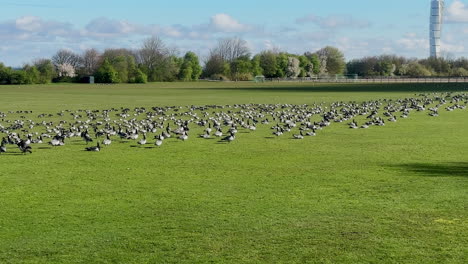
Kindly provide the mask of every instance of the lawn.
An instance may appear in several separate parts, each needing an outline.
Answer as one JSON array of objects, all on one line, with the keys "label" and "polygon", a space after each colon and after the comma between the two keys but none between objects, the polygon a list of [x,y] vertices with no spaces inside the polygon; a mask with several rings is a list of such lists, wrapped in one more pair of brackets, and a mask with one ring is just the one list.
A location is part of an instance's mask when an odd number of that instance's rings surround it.
[{"label": "lawn", "polygon": [[[468,263],[468,110],[445,111],[441,108],[439,117],[429,117],[426,112],[415,112],[407,119],[381,127],[353,130],[344,124],[335,124],[303,140],[292,140],[291,136],[273,137],[269,125],[259,125],[256,132],[240,131],[235,141],[229,144],[218,144],[216,140],[204,140],[195,136],[203,130],[194,126],[189,140],[184,143],[171,138],[160,148],[141,147],[132,142],[118,143],[118,139],[98,153],[85,152],[86,143],[78,138],[57,149],[47,145],[33,145],[33,154],[6,153],[0,156],[0,263]],[[56,122],[63,119],[71,120],[70,116],[60,117],[55,113],[65,110],[124,108],[168,106],[255,104],[304,104],[376,100],[381,99],[399,99],[437,92],[467,92],[467,84],[437,84],[327,85],[304,83],[154,83],[143,85],[79,85],[59,84],[40,86],[0,86],[0,112],[27,110],[33,114],[12,113],[0,120],[3,125],[22,116],[39,122],[38,114],[54,114],[49,120]]]}]

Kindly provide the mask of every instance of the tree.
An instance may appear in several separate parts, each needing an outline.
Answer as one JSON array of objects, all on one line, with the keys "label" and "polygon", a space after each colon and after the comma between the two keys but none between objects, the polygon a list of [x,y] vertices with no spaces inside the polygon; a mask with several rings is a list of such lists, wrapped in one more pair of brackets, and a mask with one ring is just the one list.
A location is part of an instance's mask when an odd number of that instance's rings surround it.
[{"label": "tree", "polygon": [[174,80],[178,72],[178,67],[177,60],[174,59],[175,50],[170,50],[160,38],[154,36],[145,40],[141,48],[137,53],[137,62],[140,66],[141,70],[147,75],[149,81],[161,81]]},{"label": "tree", "polygon": [[100,55],[98,51],[94,49],[87,49],[81,56],[82,68],[81,66],[80,72],[81,74],[86,76],[93,75],[99,67],[100,61],[101,60]]},{"label": "tree", "polygon": [[227,38],[219,40],[217,47],[211,52],[221,57],[224,60],[230,63],[238,58],[243,57],[250,57],[250,51],[247,43],[245,40],[238,38]]},{"label": "tree", "polygon": [[189,81],[198,80],[200,77],[202,73],[202,68],[200,65],[199,59],[197,55],[195,53],[191,52],[187,52],[184,57],[182,62],[181,65],[179,73],[179,79],[185,81]]},{"label": "tree", "polygon": [[415,61],[413,62],[412,62],[403,66],[402,69],[404,72],[403,76],[404,75],[405,75],[413,77],[426,77],[431,76],[431,72],[426,68],[422,65],[416,61]]},{"label": "tree", "polygon": [[60,77],[69,77],[71,78],[76,77],[75,68],[73,65],[66,63],[62,64],[60,64],[56,66],[57,68],[59,78]]},{"label": "tree", "polygon": [[230,67],[228,63],[219,55],[216,53],[211,52],[209,57],[205,64],[203,75],[204,76],[208,78],[211,78],[216,75],[220,75],[224,76],[228,75],[230,71]]},{"label": "tree", "polygon": [[295,57],[288,57],[288,64],[286,74],[287,77],[292,78],[297,78],[301,72],[300,63],[299,59]]},{"label": "tree", "polygon": [[105,59],[102,64],[98,69],[96,73],[96,82],[101,83],[118,83],[120,82],[117,71],[113,68],[110,62],[106,59]]},{"label": "tree", "polygon": [[252,72],[252,64],[250,59],[248,56],[244,56],[236,59],[230,64],[231,74],[231,79],[238,81],[238,80],[243,81],[251,80],[253,79]]},{"label": "tree", "polygon": [[52,58],[52,60],[53,64],[57,67],[60,65],[68,64],[72,66],[76,69],[78,67],[79,67],[81,62],[80,57],[71,51],[62,49],[57,52]]},{"label": "tree", "polygon": [[35,84],[39,83],[40,77],[40,73],[35,66],[33,66],[26,64],[23,68],[23,70],[25,74],[25,83],[28,84]]},{"label": "tree", "polygon": [[321,67],[320,60],[318,55],[314,53],[306,52],[304,55],[307,57],[312,65],[312,67],[309,66],[309,69],[307,70],[310,75],[308,76],[312,76],[313,74],[317,75],[317,74],[321,73],[322,68]]},{"label": "tree", "polygon": [[39,78],[38,82],[41,84],[46,84],[51,82],[52,80],[56,75],[55,68],[51,60],[47,59],[38,59],[33,62],[33,64],[39,72]]},{"label": "tree", "polygon": [[12,71],[13,70],[9,67],[7,67],[2,63],[0,63],[0,84],[9,84],[10,82],[10,78]]},{"label": "tree", "polygon": [[265,51],[260,54],[260,66],[263,70],[263,75],[264,73],[265,77],[270,78],[276,77],[277,71],[278,70],[277,63],[277,54],[271,51]]},{"label": "tree", "polygon": [[455,77],[468,77],[468,70],[464,68],[460,67],[458,68],[457,68],[453,70],[451,75]]},{"label": "tree", "polygon": [[346,64],[345,61],[343,53],[338,49],[334,47],[328,46],[316,52],[319,58],[321,66],[322,65],[323,65],[322,69],[322,73],[325,73],[324,71],[326,68],[326,73],[333,74],[343,74],[345,69]]}]

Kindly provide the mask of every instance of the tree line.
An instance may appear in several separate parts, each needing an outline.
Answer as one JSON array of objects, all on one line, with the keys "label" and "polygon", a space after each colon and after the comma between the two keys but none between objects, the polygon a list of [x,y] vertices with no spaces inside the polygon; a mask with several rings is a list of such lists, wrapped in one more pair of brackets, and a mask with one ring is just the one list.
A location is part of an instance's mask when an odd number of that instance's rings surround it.
[{"label": "tree line", "polygon": [[195,81],[201,79],[246,81],[252,80],[257,76],[263,76],[267,78],[290,78],[343,75],[357,75],[365,77],[388,76],[402,76],[416,77],[439,76],[468,76],[468,59],[464,58],[454,59],[435,58],[423,59],[410,59],[393,55],[384,55],[351,60],[346,63],[343,53],[337,48],[328,46],[316,51],[298,55],[285,52],[276,49],[263,51],[257,54],[252,54],[245,40],[238,38],[230,38],[219,40],[216,47],[212,49],[202,64],[197,54],[188,51],[184,56],[179,56],[177,50],[168,46],[160,39],[152,36],[144,41],[138,50],[122,49],[106,49],[101,53],[94,49],[89,49],[80,54],[67,50],[60,50],[52,58],[35,60],[19,69],[14,69],[0,63],[0,84],[44,84],[54,82],[89,82],[88,76],[94,76],[97,83],[134,83],[182,81]]}]

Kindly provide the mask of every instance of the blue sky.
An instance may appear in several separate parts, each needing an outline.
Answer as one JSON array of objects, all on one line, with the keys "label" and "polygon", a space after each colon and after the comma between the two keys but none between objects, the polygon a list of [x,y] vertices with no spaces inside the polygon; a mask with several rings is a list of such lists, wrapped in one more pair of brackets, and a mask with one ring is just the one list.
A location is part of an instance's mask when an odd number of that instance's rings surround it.
[{"label": "blue sky", "polygon": [[[169,46],[176,46],[181,54],[189,50],[195,51],[203,57],[216,43],[218,39],[228,37],[240,37],[246,39],[253,52],[274,48],[290,52],[299,53],[316,50],[327,45],[335,46],[343,50],[347,59],[380,54],[394,54],[412,57],[426,57],[428,53],[428,23],[430,0],[395,0],[391,1],[373,0],[329,0],[325,1],[307,0],[280,1],[252,0],[223,1],[207,0],[200,1],[186,0],[135,0],[131,1],[113,0],[83,0],[79,1],[55,0],[0,0],[2,15],[0,19],[0,61],[13,66],[20,66],[31,61],[35,58],[49,57],[59,49],[70,49],[79,53],[88,48],[100,49],[121,47],[137,49],[144,38],[154,35],[161,37]],[[443,36],[444,52],[448,56],[468,56],[468,47],[464,47],[468,40],[468,0],[446,0],[446,23]]]}]

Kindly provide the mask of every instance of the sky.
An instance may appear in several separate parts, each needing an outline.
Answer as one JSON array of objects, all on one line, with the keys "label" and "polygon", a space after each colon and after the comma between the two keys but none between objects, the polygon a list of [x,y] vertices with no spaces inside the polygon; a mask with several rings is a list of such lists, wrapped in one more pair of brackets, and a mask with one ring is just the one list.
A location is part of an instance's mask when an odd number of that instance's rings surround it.
[{"label": "sky", "polygon": [[[101,51],[107,48],[123,48],[138,49],[145,38],[158,35],[168,46],[175,47],[181,55],[188,51],[194,51],[203,58],[220,38],[239,37],[246,40],[253,53],[273,49],[300,54],[308,51],[313,52],[325,46],[334,46],[342,50],[347,60],[368,56],[394,54],[408,57],[423,58],[429,56],[429,24],[430,0],[328,0],[324,1],[312,0],[238,0],[234,1],[216,0],[82,0],[78,1],[60,0],[0,0],[2,15],[0,19],[0,61],[7,65],[18,67],[39,58],[49,58],[60,49],[68,49],[78,53],[90,48],[95,48]],[[468,56],[468,10],[468,0],[446,0],[445,22],[442,40],[444,56],[455,57]]]}]

